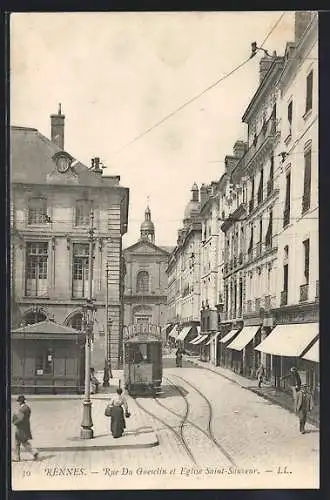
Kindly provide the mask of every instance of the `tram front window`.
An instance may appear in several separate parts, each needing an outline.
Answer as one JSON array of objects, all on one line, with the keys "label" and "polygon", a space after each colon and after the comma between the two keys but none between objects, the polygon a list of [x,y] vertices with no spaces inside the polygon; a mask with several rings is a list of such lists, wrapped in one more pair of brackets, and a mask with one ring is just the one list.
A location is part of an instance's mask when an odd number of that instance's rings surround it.
[{"label": "tram front window", "polygon": [[139,364],[144,362],[148,362],[148,354],[147,345],[145,344],[141,344],[137,346],[136,346],[132,354],[134,364]]}]

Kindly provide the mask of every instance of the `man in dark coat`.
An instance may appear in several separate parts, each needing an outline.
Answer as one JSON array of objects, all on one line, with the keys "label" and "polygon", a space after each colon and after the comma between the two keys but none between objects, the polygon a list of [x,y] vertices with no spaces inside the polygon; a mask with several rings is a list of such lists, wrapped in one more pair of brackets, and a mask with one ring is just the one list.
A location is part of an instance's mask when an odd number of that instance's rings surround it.
[{"label": "man in dark coat", "polygon": [[296,407],[296,411],[298,415],[299,419],[299,428],[301,433],[304,434],[305,432],[305,426],[308,412],[312,410],[313,405],[312,398],[311,394],[307,390],[307,385],[302,385],[300,390],[297,392]]},{"label": "man in dark coat", "polygon": [[292,367],[289,373],[281,378],[281,380],[288,379],[289,383],[290,387],[291,385],[292,393],[293,397],[294,407],[296,406],[296,402],[297,392],[300,390],[301,386],[301,380],[300,376],[296,367]]},{"label": "man in dark coat", "polygon": [[38,457],[38,451],[34,449],[29,441],[32,437],[30,423],[31,409],[26,403],[24,395],[20,395],[17,399],[18,405],[18,409],[13,413],[12,422],[16,426],[15,435],[15,442],[16,460],[20,462],[20,454],[21,444],[25,450],[31,454],[36,461]]}]

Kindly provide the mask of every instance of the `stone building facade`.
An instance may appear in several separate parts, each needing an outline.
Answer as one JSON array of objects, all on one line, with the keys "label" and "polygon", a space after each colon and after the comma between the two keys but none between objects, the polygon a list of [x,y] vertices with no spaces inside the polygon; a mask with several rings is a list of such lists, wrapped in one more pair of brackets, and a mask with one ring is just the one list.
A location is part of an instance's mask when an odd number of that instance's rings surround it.
[{"label": "stone building facade", "polygon": [[168,264],[169,252],[167,247],[158,247],[155,243],[155,228],[151,218],[151,212],[148,206],[145,212],[145,219],[141,225],[140,237],[139,241],[123,250],[126,272],[124,290],[124,324],[127,326],[134,324],[141,325],[153,325],[160,328],[163,331],[167,321],[166,317],[167,291],[167,280],[166,269]]},{"label": "stone building facade", "polygon": [[96,369],[103,369],[105,356],[105,328],[107,319],[105,315],[106,281],[106,265],[109,265],[109,323],[111,323],[112,367],[119,367],[122,325],[122,307],[120,288],[122,237],[127,231],[129,189],[120,186],[120,176],[103,177],[98,158],[93,159],[89,168],[64,151],[64,116],[59,108],[58,114],[51,116],[51,141],[35,129],[22,127],[11,127],[11,258],[12,327],[51,319],[58,323],[80,330],[82,326],[82,312],[88,293],[90,214],[93,213],[94,244],[93,249],[93,296],[97,310],[95,318],[92,362]]}]

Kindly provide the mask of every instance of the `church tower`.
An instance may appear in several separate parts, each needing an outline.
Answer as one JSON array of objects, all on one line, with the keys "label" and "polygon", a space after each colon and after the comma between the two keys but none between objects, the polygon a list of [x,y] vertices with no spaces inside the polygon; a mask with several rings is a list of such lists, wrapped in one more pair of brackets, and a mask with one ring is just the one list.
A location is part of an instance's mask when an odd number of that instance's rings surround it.
[{"label": "church tower", "polygon": [[140,229],[141,239],[145,239],[153,243],[155,243],[155,230],[153,222],[151,220],[151,212],[149,207],[148,205],[145,211],[145,219],[142,223]]}]

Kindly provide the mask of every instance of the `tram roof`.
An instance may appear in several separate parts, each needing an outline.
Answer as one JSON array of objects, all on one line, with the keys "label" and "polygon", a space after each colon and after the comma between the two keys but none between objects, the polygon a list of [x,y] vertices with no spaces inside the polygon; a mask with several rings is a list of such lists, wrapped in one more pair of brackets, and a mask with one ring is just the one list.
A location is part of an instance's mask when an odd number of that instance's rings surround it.
[{"label": "tram roof", "polygon": [[130,338],[125,341],[125,343],[144,343],[161,342],[161,340],[159,338],[148,335],[137,335],[135,336]]}]

